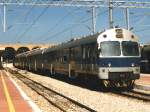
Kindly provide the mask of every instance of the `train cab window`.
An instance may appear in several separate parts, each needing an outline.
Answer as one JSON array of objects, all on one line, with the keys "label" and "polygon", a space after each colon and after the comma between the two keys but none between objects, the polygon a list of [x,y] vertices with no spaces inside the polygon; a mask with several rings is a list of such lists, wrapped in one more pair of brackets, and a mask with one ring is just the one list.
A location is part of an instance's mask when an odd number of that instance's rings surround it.
[{"label": "train cab window", "polygon": [[103,41],[105,42],[101,42],[100,47],[102,48],[100,49],[101,51],[102,56],[120,56],[121,54],[120,43],[117,41]]},{"label": "train cab window", "polygon": [[122,43],[122,47],[123,55],[126,56],[139,56],[139,50],[138,43],[136,42],[127,41],[123,41]]}]

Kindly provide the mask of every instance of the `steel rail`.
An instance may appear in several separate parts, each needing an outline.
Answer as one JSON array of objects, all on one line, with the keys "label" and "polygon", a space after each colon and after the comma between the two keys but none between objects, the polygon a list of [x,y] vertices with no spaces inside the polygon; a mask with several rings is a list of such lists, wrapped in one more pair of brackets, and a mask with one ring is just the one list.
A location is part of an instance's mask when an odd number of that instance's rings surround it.
[{"label": "steel rail", "polygon": [[[25,76],[19,73],[13,73],[14,77],[15,76],[25,84],[33,90],[43,97],[50,103],[62,111],[66,112],[66,108],[65,110],[62,103],[61,102],[62,106],[58,104],[57,103],[52,101],[51,99],[50,101],[50,97],[56,98],[54,97],[56,96],[63,97],[61,98],[60,99],[65,99],[65,102],[67,99],[67,103],[64,105],[68,104],[66,105],[71,105],[72,107],[72,104],[76,106],[78,108],[79,108],[92,112],[97,112],[89,107],[85,106],[85,105],[78,102],[58,92],[54,90],[52,90],[52,89],[45,86],[40,83],[33,80],[32,79]],[[65,107],[68,108],[70,107]],[[59,100],[59,98],[57,99]],[[74,107],[73,109],[75,109]]]}]

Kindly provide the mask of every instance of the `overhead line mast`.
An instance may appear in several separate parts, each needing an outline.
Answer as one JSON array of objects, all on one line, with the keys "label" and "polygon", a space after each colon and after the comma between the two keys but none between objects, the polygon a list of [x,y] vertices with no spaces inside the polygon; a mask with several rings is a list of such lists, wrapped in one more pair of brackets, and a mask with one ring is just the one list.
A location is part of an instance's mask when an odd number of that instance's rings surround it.
[{"label": "overhead line mast", "polygon": [[109,27],[112,28],[113,28],[113,13],[112,0],[109,0]]},{"label": "overhead line mast", "polygon": [[125,8],[125,18],[126,22],[125,20],[126,24],[126,27],[129,31],[130,29],[129,16],[129,9],[127,8]]},{"label": "overhead line mast", "polygon": [[6,32],[6,5],[4,5],[3,12],[3,32]]},{"label": "overhead line mast", "polygon": [[92,25],[93,29],[92,27],[92,33],[94,34],[96,31],[96,11],[95,7],[92,7]]}]

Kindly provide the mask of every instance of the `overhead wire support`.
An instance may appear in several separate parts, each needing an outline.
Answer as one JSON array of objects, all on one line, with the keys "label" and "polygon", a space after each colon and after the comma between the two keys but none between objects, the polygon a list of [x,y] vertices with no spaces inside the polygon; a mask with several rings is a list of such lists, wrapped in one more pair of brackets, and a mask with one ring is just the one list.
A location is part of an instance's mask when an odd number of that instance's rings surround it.
[{"label": "overhead wire support", "polygon": [[6,5],[4,3],[3,15],[3,32],[6,32]]},{"label": "overhead wire support", "polygon": [[96,11],[95,7],[92,7],[92,33],[93,35],[96,31]]},{"label": "overhead wire support", "polygon": [[[95,27],[96,29],[95,23],[96,22],[94,22],[96,18],[94,16],[95,11],[94,8],[101,7],[105,7],[110,8],[110,13],[109,17],[110,21],[110,27],[113,27],[113,17],[111,16],[112,14],[112,9],[115,8],[128,8],[126,9],[133,8],[150,8],[150,2],[144,2],[141,0],[140,2],[138,1],[127,1],[123,0],[121,1],[105,0],[0,0],[0,5],[3,5],[4,7],[4,15],[3,20],[4,18],[3,25],[3,30],[5,33],[6,29],[6,6],[13,5],[19,5],[23,6],[27,5],[30,6],[28,5],[35,6],[46,6],[51,7],[49,6],[58,7],[58,6],[61,7],[69,6],[76,7],[89,7],[93,8],[93,34],[95,31]],[[129,24],[128,22],[130,21],[128,21],[127,24]],[[130,27],[128,26],[127,26],[128,28]]]},{"label": "overhead wire support", "polygon": [[109,8],[109,27],[112,28],[113,28],[113,12],[112,1],[114,0],[108,0],[109,4],[108,2]]},{"label": "overhead wire support", "polygon": [[70,1],[62,0],[54,0],[56,1],[52,0],[0,0],[0,5],[3,5],[4,3],[8,5],[31,5],[42,6],[46,6],[44,5],[49,6],[62,6],[62,7],[66,6],[70,6],[83,7],[90,7],[97,6],[101,5],[102,8],[104,2],[103,0],[95,1],[78,0],[68,0]]},{"label": "overhead wire support", "polygon": [[[108,2],[107,0],[95,0],[97,1],[93,0],[0,0],[0,5],[5,5],[3,4],[10,5],[28,5],[45,6],[63,6],[61,7],[68,6],[85,7],[109,7]],[[141,0],[141,2],[137,1],[129,1],[123,0],[125,1],[113,1],[111,2],[112,6],[112,7],[125,8],[150,8],[150,2],[144,2]]]},{"label": "overhead wire support", "polygon": [[125,14],[126,26],[127,29],[130,30],[130,24],[129,19],[130,21],[129,16],[129,9],[127,8],[125,8]]}]

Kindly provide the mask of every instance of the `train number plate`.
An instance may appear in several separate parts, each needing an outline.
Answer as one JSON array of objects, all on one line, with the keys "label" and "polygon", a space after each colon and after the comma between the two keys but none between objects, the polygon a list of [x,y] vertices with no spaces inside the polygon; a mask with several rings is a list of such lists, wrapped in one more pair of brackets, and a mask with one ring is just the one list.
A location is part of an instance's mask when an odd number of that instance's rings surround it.
[{"label": "train number plate", "polygon": [[125,78],[126,76],[126,74],[120,74],[120,78]]}]

